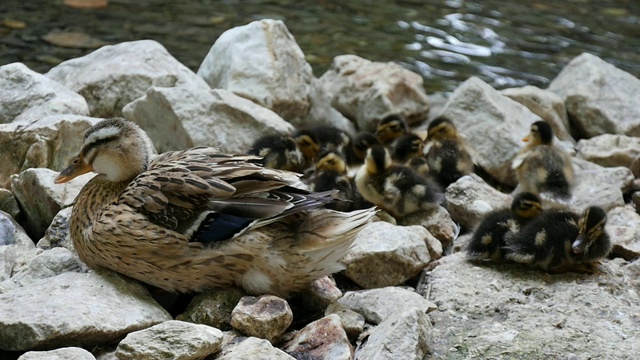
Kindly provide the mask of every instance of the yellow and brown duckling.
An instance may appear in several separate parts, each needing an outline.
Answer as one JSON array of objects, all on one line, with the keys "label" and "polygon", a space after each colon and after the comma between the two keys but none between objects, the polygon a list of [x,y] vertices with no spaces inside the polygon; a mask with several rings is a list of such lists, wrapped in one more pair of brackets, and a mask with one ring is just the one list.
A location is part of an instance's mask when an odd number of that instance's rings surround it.
[{"label": "yellow and brown duckling", "polygon": [[290,136],[278,134],[264,136],[256,140],[248,151],[248,154],[262,157],[260,164],[269,168],[300,172],[304,171],[304,159],[302,154],[293,138]]},{"label": "yellow and brown duckling", "polygon": [[398,219],[417,211],[430,209],[442,203],[444,199],[442,188],[434,181],[429,178],[421,176],[407,166],[394,164],[388,150],[380,144],[369,149],[365,163],[358,171],[355,177],[356,187],[364,199],[386,211]]},{"label": "yellow and brown duckling", "polygon": [[574,179],[574,172],[571,160],[567,153],[553,145],[553,132],[551,126],[542,120],[531,125],[530,133],[522,140],[528,143],[515,158],[512,165],[515,169],[520,191],[531,192],[546,198],[565,200],[571,197],[571,190]]},{"label": "yellow and brown duckling", "polygon": [[511,240],[507,247],[507,259],[550,272],[581,271],[589,270],[585,267],[607,256],[611,250],[612,246],[610,239],[605,230],[607,217],[606,213],[601,207],[593,206],[588,208],[580,215],[567,210],[554,209],[545,211],[527,225]]},{"label": "yellow and brown duckling", "polygon": [[408,126],[406,122],[403,118],[398,115],[389,115],[382,119],[377,125],[376,132],[375,134],[381,144],[386,145],[390,145],[397,139],[408,132]]},{"label": "yellow and brown duckling", "polygon": [[507,252],[506,246],[520,231],[526,224],[538,216],[542,211],[542,205],[540,199],[533,193],[519,193],[513,200],[510,208],[496,210],[486,215],[475,231],[471,239],[466,248],[467,258],[476,261],[484,260],[503,261]]},{"label": "yellow and brown duckling", "polygon": [[334,210],[345,211],[350,211],[356,208],[356,201],[357,193],[353,180],[347,176],[347,165],[345,160],[340,153],[334,150],[326,150],[318,156],[314,173],[309,182],[309,189],[313,192],[322,192],[334,190],[339,190],[336,196],[338,200],[324,206]]},{"label": "yellow and brown duckling", "polygon": [[418,134],[412,133],[408,133],[401,136],[395,140],[391,147],[392,151],[392,159],[399,163],[405,163],[414,158],[423,157],[424,141]]},{"label": "yellow and brown duckling", "polygon": [[428,146],[428,150],[426,156],[429,167],[430,174],[445,188],[450,184],[456,181],[461,177],[470,174],[474,172],[474,163],[467,148],[464,140],[460,135],[456,127],[452,121],[444,116],[440,116],[432,121],[428,127],[428,134],[427,138]]},{"label": "yellow and brown duckling", "polygon": [[300,150],[307,159],[311,159],[314,163],[317,159],[317,155],[324,150],[335,150],[343,154],[344,154],[347,148],[351,146],[351,138],[346,132],[331,126],[316,126],[314,127],[304,128],[296,131],[293,136]]},{"label": "yellow and brown duckling", "polygon": [[260,158],[249,155],[233,155],[220,153],[214,148],[206,147],[163,153],[152,160],[141,139],[144,133],[136,124],[120,119],[108,119],[100,122],[87,131],[79,155],[56,179],[55,183],[63,183],[90,171],[98,173],[80,191],[72,211],[70,223],[71,239],[81,259],[92,268],[101,267],[110,269],[168,291],[187,292],[216,287],[238,286],[253,294],[269,293],[284,296],[306,288],[311,281],[345,268],[338,260],[345,254],[358,232],[374,216],[374,209],[345,213],[319,208],[331,200],[332,193],[313,193],[293,187],[298,181],[298,174],[263,167],[255,163]]}]

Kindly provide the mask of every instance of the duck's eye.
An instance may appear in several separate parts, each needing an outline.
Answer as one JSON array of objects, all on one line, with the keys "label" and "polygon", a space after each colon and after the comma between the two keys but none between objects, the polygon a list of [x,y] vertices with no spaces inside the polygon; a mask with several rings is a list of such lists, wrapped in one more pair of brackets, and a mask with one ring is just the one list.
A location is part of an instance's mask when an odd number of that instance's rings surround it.
[{"label": "duck's eye", "polygon": [[79,158],[75,158],[72,162],[72,165],[77,165],[79,162]]}]

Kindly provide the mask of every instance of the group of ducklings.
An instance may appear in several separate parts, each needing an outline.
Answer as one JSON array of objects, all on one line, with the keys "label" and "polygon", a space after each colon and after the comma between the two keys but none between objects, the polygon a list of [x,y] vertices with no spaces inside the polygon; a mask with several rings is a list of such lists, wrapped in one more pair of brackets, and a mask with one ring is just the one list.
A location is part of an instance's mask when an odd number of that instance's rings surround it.
[{"label": "group of ducklings", "polygon": [[444,117],[436,118],[429,125],[426,135],[411,131],[403,118],[397,115],[390,115],[379,121],[375,133],[367,132],[358,133],[352,138],[345,132],[329,126],[320,126],[298,130],[292,135],[268,135],[257,140],[249,150],[249,154],[263,156],[264,166],[304,173],[304,179],[313,192],[339,190],[337,197],[341,200],[328,205],[333,209],[347,211],[369,207],[373,204],[384,210],[397,219],[412,213],[442,204],[444,200],[444,188],[461,177],[473,172],[474,164],[463,140],[452,121]]}]

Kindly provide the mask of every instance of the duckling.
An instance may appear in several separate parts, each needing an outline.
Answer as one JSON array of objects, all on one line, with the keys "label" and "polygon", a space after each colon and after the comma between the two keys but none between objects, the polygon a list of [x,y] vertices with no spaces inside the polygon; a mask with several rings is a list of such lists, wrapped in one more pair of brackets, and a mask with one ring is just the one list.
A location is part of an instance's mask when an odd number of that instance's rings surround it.
[{"label": "duckling", "polygon": [[141,139],[144,133],[135,123],[116,118],[100,121],[86,132],[79,155],[55,179],[55,183],[63,183],[87,172],[98,172],[81,190],[73,207],[70,223],[70,236],[80,258],[91,268],[106,268],[171,292],[201,291],[208,288],[238,286],[253,294],[273,294],[285,297],[307,287],[311,281],[345,268],[339,261],[351,245],[358,231],[369,222],[375,211],[370,209],[347,213],[320,208],[332,199],[332,192],[313,193],[293,187],[299,182],[299,174],[264,167],[255,163],[261,158],[255,156],[223,154],[208,146],[163,153],[152,159]]},{"label": "duckling", "polygon": [[403,118],[398,115],[389,115],[382,119],[378,124],[376,130],[376,136],[381,144],[385,145],[389,145],[398,138],[408,132],[408,126],[406,122]]},{"label": "duckling", "polygon": [[414,133],[408,133],[403,135],[398,138],[394,142],[392,146],[392,159],[399,163],[407,163],[410,159],[423,156],[424,142],[422,138],[418,135]]},{"label": "duckling", "polygon": [[337,198],[341,201],[332,202],[324,206],[331,209],[342,211],[348,211],[355,209],[354,202],[356,195],[355,186],[352,179],[347,176],[347,167],[346,162],[338,152],[334,150],[327,150],[318,156],[314,175],[309,181],[309,190],[313,192],[321,192],[333,190],[338,190]]},{"label": "duckling", "polygon": [[470,174],[474,172],[474,163],[467,149],[465,142],[458,132],[456,127],[452,121],[444,116],[440,116],[432,121],[429,125],[427,139],[429,148],[426,155],[428,162],[431,175],[445,188],[450,184],[456,181],[461,177]]},{"label": "duckling", "polygon": [[422,176],[428,177],[430,176],[429,172],[429,168],[427,159],[423,156],[418,156],[420,157],[414,157],[409,159],[406,163],[406,165],[413,169],[415,172]]},{"label": "duckling", "polygon": [[346,148],[351,146],[351,138],[347,133],[332,126],[317,126],[298,130],[293,136],[300,149],[306,158],[315,160],[317,155],[324,150],[336,150],[343,154],[344,154]]},{"label": "duckling", "polygon": [[347,162],[349,166],[362,165],[366,157],[366,153],[369,148],[375,145],[379,145],[380,143],[377,137],[373,133],[367,132],[360,132],[353,137],[351,146],[350,151],[347,151]]},{"label": "duckling", "polygon": [[574,172],[571,160],[568,154],[553,145],[553,132],[551,126],[543,121],[538,121],[531,125],[530,133],[522,140],[529,143],[520,152],[513,161],[512,166],[516,171],[516,175],[521,191],[536,193],[545,198],[564,200],[571,197],[571,189],[574,178]]},{"label": "duckling", "polygon": [[264,136],[256,140],[248,151],[248,154],[262,157],[261,164],[266,167],[283,170],[300,172],[303,171],[303,156],[292,137],[278,134]]},{"label": "duckling", "polygon": [[505,260],[506,250],[505,246],[510,242],[513,237],[517,235],[522,227],[536,217],[542,212],[542,205],[540,199],[533,193],[519,193],[513,200],[510,208],[501,209],[491,212],[485,216],[483,220],[476,229],[466,249],[468,259],[476,261],[481,260],[486,260],[501,261]]},{"label": "duckling", "polygon": [[356,187],[364,199],[376,205],[386,211],[397,219],[401,218],[411,213],[432,208],[442,203],[444,199],[444,195],[440,186],[429,178],[421,176],[407,166],[393,164],[389,151],[383,145],[377,145],[368,150],[364,165],[358,170],[355,177]]},{"label": "duckling", "polygon": [[610,239],[605,230],[607,217],[606,213],[601,207],[593,206],[588,208],[580,215],[567,210],[554,209],[546,211],[533,220],[520,231],[507,246],[507,259],[551,272],[579,271],[587,269],[584,265],[588,265],[607,256],[611,250],[612,246]]}]

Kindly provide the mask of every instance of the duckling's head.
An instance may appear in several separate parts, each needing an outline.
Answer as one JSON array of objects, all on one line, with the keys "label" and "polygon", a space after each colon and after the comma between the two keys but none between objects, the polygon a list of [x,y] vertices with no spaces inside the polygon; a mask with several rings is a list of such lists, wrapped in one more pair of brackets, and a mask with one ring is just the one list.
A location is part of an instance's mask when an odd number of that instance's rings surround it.
[{"label": "duckling's head", "polygon": [[423,156],[424,143],[422,138],[416,134],[410,133],[400,136],[394,144],[393,149],[393,153],[392,158],[397,161],[404,162],[409,159],[414,157]]},{"label": "duckling's head", "polygon": [[365,165],[368,172],[372,174],[376,174],[380,173],[389,168],[392,164],[392,160],[391,156],[389,152],[384,146],[380,145],[376,145],[367,150],[367,155],[365,161]]},{"label": "duckling's head", "polygon": [[530,142],[531,145],[548,145],[552,143],[553,137],[553,131],[551,127],[547,122],[543,121],[537,121],[531,125],[530,132],[522,141],[526,142]]},{"label": "duckling's head", "polygon": [[316,164],[316,171],[329,171],[327,170],[335,171],[341,174],[347,173],[347,168],[345,159],[341,155],[335,151],[331,150],[328,150],[321,153],[318,157]]},{"label": "duckling's head", "polygon": [[120,118],[115,118],[102,121],[90,128],[85,134],[82,147],[78,156],[72,160],[71,164],[55,178],[54,183],[65,183],[78,176],[92,171],[102,175],[109,181],[116,182],[129,181],[146,169],[153,153],[152,146],[145,132],[134,123]]},{"label": "duckling's head", "polygon": [[522,192],[515,196],[512,202],[511,207],[512,211],[519,217],[525,219],[532,219],[538,216],[542,211],[542,204],[540,198],[536,195],[532,193],[526,192]]},{"label": "duckling's head", "polygon": [[457,139],[459,136],[457,129],[453,122],[448,118],[444,116],[440,116],[431,121],[428,127],[427,132],[428,130],[427,140],[436,140],[453,139]]},{"label": "duckling's head", "polygon": [[320,144],[318,140],[316,135],[310,130],[303,129],[298,131],[294,136],[295,143],[296,143],[299,149],[305,157],[307,159],[313,159],[317,156],[320,149]]},{"label": "duckling's head", "polygon": [[574,254],[581,254],[589,251],[589,248],[600,238],[605,234],[605,228],[607,217],[606,213],[601,207],[593,206],[586,209],[583,213],[578,223],[579,235],[572,245],[572,250]]},{"label": "duckling's head", "polygon": [[377,137],[373,133],[367,132],[362,132],[355,135],[353,139],[352,144],[353,151],[356,157],[361,161],[365,159],[367,151],[369,148],[375,145],[379,145],[380,143]]},{"label": "duckling's head", "polygon": [[381,120],[377,126],[376,131],[376,135],[379,141],[384,144],[387,144],[391,142],[406,133],[408,128],[406,121],[397,115],[389,115]]}]

